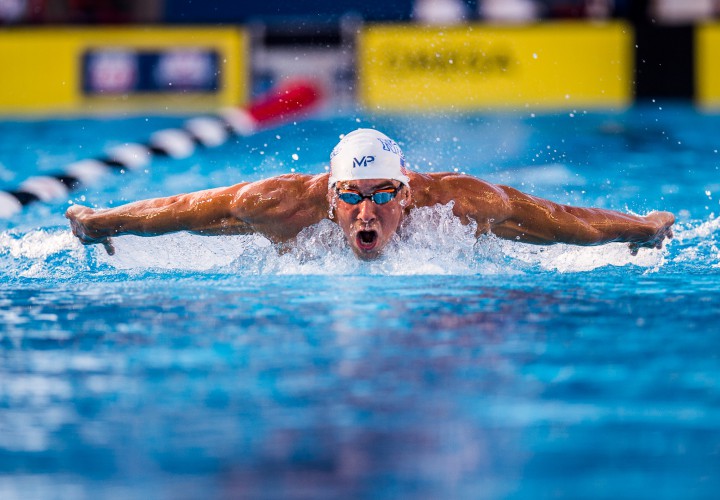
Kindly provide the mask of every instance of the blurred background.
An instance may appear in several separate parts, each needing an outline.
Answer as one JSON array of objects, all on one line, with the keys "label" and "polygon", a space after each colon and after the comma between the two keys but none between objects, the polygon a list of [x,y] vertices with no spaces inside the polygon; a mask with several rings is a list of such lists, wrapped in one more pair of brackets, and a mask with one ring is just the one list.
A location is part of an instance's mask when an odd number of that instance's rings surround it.
[{"label": "blurred background", "polygon": [[263,22],[290,26],[304,23],[319,24],[334,24],[351,13],[367,21],[413,21],[439,23],[479,20],[511,22],[545,19],[586,17],[599,19],[617,17],[630,19],[634,22],[651,21],[672,24],[693,22],[718,15],[720,4],[717,0],[387,0],[374,6],[360,0],[308,0],[301,2],[291,2],[280,0],[267,0],[263,2],[239,2],[216,0],[197,2],[190,0],[1,0],[0,5],[0,20],[7,24],[11,24],[160,23],[234,23]]},{"label": "blurred background", "polygon": [[[372,85],[358,80],[359,58],[367,57],[358,51],[358,39],[367,26],[394,24],[421,26],[428,30],[451,26],[475,29],[506,27],[526,29],[559,23],[578,23],[591,29],[599,24],[618,23],[628,35],[628,59],[631,99],[696,99],[705,92],[698,86],[698,26],[710,24],[720,15],[720,0],[385,0],[374,4],[363,0],[265,0],[261,2],[209,0],[201,2],[190,0],[0,0],[0,103],[0,114],[71,113],[112,109],[205,109],[227,104],[240,104],[277,82],[294,76],[309,76],[322,82],[334,107],[357,104],[375,106],[363,96],[363,86]],[[193,29],[225,29],[217,35],[221,46],[201,37]],[[76,37],[64,62],[59,61],[74,29]],[[42,80],[44,85],[35,91],[28,82]],[[185,35],[168,35],[168,31],[187,30]],[[227,34],[227,29],[239,32],[239,38]],[[572,56],[581,59],[588,54],[577,53]],[[627,105],[626,98],[616,104]]]}]

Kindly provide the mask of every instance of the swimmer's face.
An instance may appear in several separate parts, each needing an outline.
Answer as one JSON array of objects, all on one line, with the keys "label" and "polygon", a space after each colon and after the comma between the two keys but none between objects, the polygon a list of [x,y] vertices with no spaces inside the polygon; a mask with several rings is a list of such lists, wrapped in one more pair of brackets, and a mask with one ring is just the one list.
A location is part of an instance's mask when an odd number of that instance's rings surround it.
[{"label": "swimmer's face", "polygon": [[358,257],[365,260],[377,258],[398,228],[403,216],[409,197],[409,189],[397,181],[378,179],[340,182],[335,186],[335,192],[330,194],[337,197],[337,193],[349,193],[365,196],[371,196],[377,192],[376,200],[383,201],[389,193],[398,190],[396,196],[385,203],[381,204],[377,203],[371,199],[365,198],[356,204],[347,203],[340,198],[336,198],[336,216],[338,224],[342,229],[351,248]]}]

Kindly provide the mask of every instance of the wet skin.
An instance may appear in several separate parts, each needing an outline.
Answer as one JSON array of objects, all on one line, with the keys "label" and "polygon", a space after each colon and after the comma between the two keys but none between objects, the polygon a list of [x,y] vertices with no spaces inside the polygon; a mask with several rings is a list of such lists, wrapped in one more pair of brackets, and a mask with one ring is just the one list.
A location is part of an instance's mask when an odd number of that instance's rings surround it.
[{"label": "wet skin", "polygon": [[666,212],[655,212],[641,216],[603,209],[575,207],[560,204],[521,192],[511,187],[492,184],[470,176],[451,173],[419,173],[409,171],[410,187],[402,187],[395,198],[381,206],[365,198],[355,206],[337,199],[336,187],[367,196],[378,190],[400,187],[400,182],[384,179],[346,181],[328,187],[329,173],[317,175],[289,174],[254,182],[178,195],[139,201],[111,209],[97,210],[73,204],[66,212],[73,232],[85,244],[102,244],[111,255],[114,251],[111,237],[127,234],[150,236],[182,231],[205,235],[262,234],[275,243],[289,243],[305,228],[328,218],[331,206],[335,213],[332,218],[342,229],[353,252],[361,259],[375,259],[392,238],[404,216],[413,209],[453,203],[453,213],[465,224],[477,224],[476,236],[490,232],[501,238],[536,244],[562,243],[580,245],[594,245],[612,242],[627,242],[633,255],[641,248],[661,248],[664,240],[672,237],[673,214]]},{"label": "wet skin", "polygon": [[353,192],[363,195],[371,195],[377,191],[400,188],[395,198],[382,205],[374,203],[371,199],[366,198],[356,205],[352,205],[336,198],[334,200],[336,217],[336,221],[343,231],[348,242],[355,255],[364,260],[377,258],[397,230],[403,217],[406,206],[410,197],[409,189],[396,181],[374,179],[372,180],[361,180],[338,183],[336,190]]}]

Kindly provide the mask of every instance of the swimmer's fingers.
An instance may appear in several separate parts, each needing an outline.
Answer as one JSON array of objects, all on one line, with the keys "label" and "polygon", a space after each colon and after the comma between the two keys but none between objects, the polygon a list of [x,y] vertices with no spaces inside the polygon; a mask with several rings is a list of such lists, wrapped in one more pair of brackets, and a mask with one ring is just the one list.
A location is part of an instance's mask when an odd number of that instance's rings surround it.
[{"label": "swimmer's fingers", "polygon": [[632,256],[637,256],[640,248],[662,249],[662,241],[652,240],[654,241],[642,243],[631,243],[628,245],[630,252]]},{"label": "swimmer's fingers", "polygon": [[94,245],[98,244],[103,246],[108,255],[115,255],[115,249],[111,239],[107,237],[96,239],[86,237],[82,238],[79,238],[82,244],[86,246]]},{"label": "swimmer's fingers", "polygon": [[95,238],[91,238],[86,235],[81,236],[83,237],[78,236],[82,244],[87,246],[92,245],[102,245],[108,255],[115,255],[115,249],[112,241],[110,237]]},{"label": "swimmer's fingers", "polygon": [[[631,256],[637,256],[640,248],[647,248],[650,244],[647,242],[642,243],[638,242],[633,242],[628,244],[628,248],[630,249]],[[654,242],[650,247],[654,246]]]},{"label": "swimmer's fingers", "polygon": [[87,246],[94,245],[98,244],[103,246],[108,255],[115,255],[115,249],[111,239],[109,237],[95,238],[91,238],[80,229],[73,224],[71,224],[73,233],[80,241],[83,245]]},{"label": "swimmer's fingers", "polygon": [[115,249],[111,239],[107,238],[106,240],[102,242],[102,244],[105,249],[107,253],[107,254],[111,256],[115,254]]},{"label": "swimmer's fingers", "polygon": [[652,239],[648,241],[644,242],[633,242],[628,245],[632,256],[636,256],[640,248],[653,248],[659,250],[663,248],[663,243],[666,238],[671,239],[674,237],[672,229],[669,226],[664,228]]},{"label": "swimmer's fingers", "polygon": [[674,215],[668,212],[653,212],[645,218],[655,225],[656,231],[653,237],[643,242],[631,242],[629,246],[632,256],[637,255],[640,248],[647,248],[662,249],[664,240],[674,238],[672,227],[675,221]]},{"label": "swimmer's fingers", "polygon": [[655,239],[655,249],[662,249],[664,240],[667,238],[669,240],[673,238],[674,236],[671,226],[668,225],[661,230]]},{"label": "swimmer's fingers", "polygon": [[87,237],[86,235],[80,236],[73,231],[83,245],[87,246],[94,245],[98,244],[103,246],[108,255],[115,255],[115,249],[111,239],[107,237],[96,239]]}]

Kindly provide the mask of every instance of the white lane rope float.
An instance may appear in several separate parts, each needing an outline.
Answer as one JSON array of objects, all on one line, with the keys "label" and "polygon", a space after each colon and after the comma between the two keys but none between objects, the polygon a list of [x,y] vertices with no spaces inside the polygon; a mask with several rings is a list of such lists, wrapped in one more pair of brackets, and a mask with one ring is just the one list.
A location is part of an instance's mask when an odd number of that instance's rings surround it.
[{"label": "white lane rope float", "polygon": [[215,116],[195,117],[184,122],[182,128],[160,130],[152,134],[146,144],[128,143],[109,149],[102,157],[76,161],[66,166],[61,172],[30,177],[13,190],[0,190],[0,218],[9,218],[21,212],[24,207],[36,202],[48,202],[69,197],[69,193],[82,187],[95,185],[100,178],[111,172],[138,170],[148,165],[153,157],[186,158],[192,155],[198,147],[211,148],[222,145],[233,136],[249,136],[260,130],[284,123],[290,119],[313,109],[321,101],[321,93],[318,85],[308,81],[289,81],[260,96],[246,108],[230,108],[222,110]]}]

